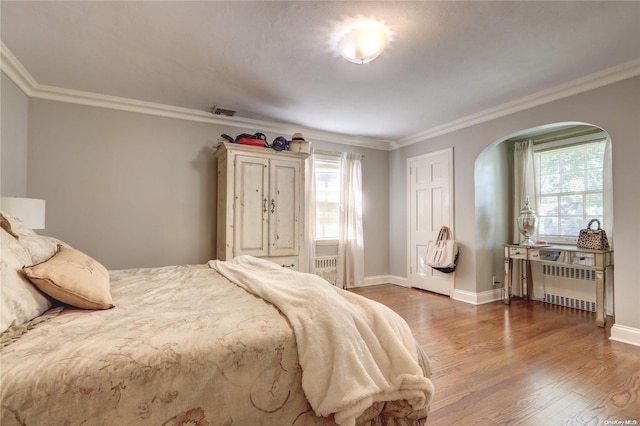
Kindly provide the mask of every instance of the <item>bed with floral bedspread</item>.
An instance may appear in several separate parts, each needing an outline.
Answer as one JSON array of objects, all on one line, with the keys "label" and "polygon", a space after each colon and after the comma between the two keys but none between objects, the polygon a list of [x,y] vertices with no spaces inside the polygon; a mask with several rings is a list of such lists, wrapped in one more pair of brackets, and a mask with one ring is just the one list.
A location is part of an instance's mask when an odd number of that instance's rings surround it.
[{"label": "bed with floral bedspread", "polygon": [[[4,334],[0,352],[1,406],[0,425],[184,425],[323,425],[336,424],[335,415],[316,415],[303,390],[303,367],[299,359],[296,337],[291,324],[280,309],[229,280],[217,270],[206,265],[177,266],[109,271],[110,290],[115,308],[88,310],[68,306],[56,307],[20,326],[13,324]],[[431,394],[418,404],[402,399],[372,401],[357,418],[356,424],[379,425],[416,425],[425,423]],[[428,384],[429,368],[425,355],[418,349],[415,357]],[[3,241],[3,276],[10,274],[7,247]],[[3,231],[3,239],[12,238]]]}]

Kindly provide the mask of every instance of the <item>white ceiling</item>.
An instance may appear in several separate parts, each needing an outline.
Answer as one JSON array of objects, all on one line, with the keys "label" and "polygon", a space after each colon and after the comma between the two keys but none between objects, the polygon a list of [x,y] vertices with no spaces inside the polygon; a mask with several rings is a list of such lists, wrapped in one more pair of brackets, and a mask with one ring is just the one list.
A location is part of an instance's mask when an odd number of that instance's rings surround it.
[{"label": "white ceiling", "polygon": [[[640,58],[640,1],[442,2],[305,1],[115,2],[34,2],[1,0],[1,40],[39,84],[205,111],[215,105],[236,110],[239,117],[293,124],[305,128],[379,140],[398,141],[450,123]],[[337,56],[331,41],[341,22],[360,16],[377,18],[393,29],[393,40],[379,58],[366,65],[354,65]]]}]

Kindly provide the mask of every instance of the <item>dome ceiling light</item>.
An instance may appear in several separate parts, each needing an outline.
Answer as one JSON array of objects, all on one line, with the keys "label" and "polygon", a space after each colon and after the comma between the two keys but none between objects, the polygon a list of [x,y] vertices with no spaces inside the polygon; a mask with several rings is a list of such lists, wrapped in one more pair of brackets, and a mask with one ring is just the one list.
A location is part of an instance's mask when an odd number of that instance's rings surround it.
[{"label": "dome ceiling light", "polygon": [[391,33],[388,27],[383,23],[373,19],[367,19],[365,20],[359,20],[345,28],[342,33],[338,36],[337,46],[339,52],[342,57],[350,62],[358,64],[365,64],[372,61],[379,56],[385,47],[390,37]]}]

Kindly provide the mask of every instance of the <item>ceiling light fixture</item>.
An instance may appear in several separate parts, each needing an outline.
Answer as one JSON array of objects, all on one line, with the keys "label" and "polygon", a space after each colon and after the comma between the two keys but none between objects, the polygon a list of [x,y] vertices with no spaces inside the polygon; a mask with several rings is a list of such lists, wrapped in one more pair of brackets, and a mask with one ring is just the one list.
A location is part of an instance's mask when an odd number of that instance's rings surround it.
[{"label": "ceiling light fixture", "polygon": [[347,60],[353,63],[360,64],[365,64],[372,61],[379,56],[385,47],[390,36],[390,31],[388,27],[382,23],[373,19],[368,19],[358,21],[349,26],[339,35],[337,44],[340,55]]}]

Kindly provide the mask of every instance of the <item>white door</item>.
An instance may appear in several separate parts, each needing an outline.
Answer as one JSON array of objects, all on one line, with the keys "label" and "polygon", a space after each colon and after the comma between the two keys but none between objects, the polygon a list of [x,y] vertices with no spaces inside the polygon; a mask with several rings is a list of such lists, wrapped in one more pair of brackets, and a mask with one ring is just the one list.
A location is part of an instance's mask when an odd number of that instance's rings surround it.
[{"label": "white door", "polygon": [[448,225],[453,235],[453,148],[448,149],[408,159],[408,223],[409,227],[408,234],[409,249],[408,268],[409,284],[414,287],[446,295],[450,295],[453,290],[453,274],[445,274],[434,270],[424,263],[424,259],[428,242],[435,239],[441,226]]}]

